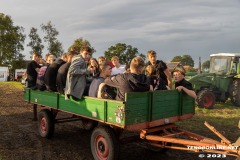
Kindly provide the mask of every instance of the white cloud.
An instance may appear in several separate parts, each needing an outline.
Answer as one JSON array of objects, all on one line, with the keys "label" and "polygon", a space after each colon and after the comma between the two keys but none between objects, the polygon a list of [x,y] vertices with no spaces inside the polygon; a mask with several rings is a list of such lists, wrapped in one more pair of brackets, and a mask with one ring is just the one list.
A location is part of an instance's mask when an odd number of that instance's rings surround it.
[{"label": "white cloud", "polygon": [[[198,56],[202,56],[205,61],[212,52],[239,52],[240,30],[240,1],[236,0],[229,1],[223,0],[203,0],[199,1],[195,0],[187,0],[183,1],[175,0],[148,0],[124,0],[120,1],[116,0],[95,0],[91,1],[81,0],[73,0],[69,1],[61,0],[44,0],[40,1],[26,0],[17,1],[13,0],[4,1],[0,0],[1,4],[0,11],[11,16],[15,23],[26,28],[25,33],[28,34],[31,27],[37,27],[42,35],[40,28],[41,24],[50,21],[55,25],[60,34],[58,38],[63,43],[65,50],[71,45],[75,39],[82,37],[90,41],[97,51],[97,57],[111,46],[119,42],[126,43],[138,48],[140,52],[145,53],[152,48],[157,51],[162,59],[167,61],[171,60],[174,56],[184,54],[190,54],[194,59],[197,65]],[[25,53],[28,54],[29,47],[25,47],[26,49]]]}]

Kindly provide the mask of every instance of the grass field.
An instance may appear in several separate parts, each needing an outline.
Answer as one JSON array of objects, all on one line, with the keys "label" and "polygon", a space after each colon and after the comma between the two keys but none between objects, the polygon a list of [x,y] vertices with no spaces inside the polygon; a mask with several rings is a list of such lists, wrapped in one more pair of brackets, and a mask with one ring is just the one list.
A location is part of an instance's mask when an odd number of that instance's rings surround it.
[{"label": "grass field", "polygon": [[9,82],[0,82],[0,85],[4,86],[4,85],[8,84],[9,86],[9,84],[15,88],[19,89],[23,89],[24,87],[24,85],[19,82],[11,81],[7,81]]},{"label": "grass field", "polygon": [[196,111],[195,116],[191,119],[180,122],[178,122],[178,125],[186,130],[197,133],[201,135],[216,139],[218,139],[213,132],[208,129],[204,124],[205,120],[206,121],[211,125],[215,127],[219,132],[232,142],[235,142],[240,135],[239,133],[240,129],[238,127],[238,123],[240,119],[239,114],[240,116],[240,108],[236,107],[231,104],[230,100],[229,100],[225,103],[219,103],[215,104],[214,109],[205,109],[196,107]]}]

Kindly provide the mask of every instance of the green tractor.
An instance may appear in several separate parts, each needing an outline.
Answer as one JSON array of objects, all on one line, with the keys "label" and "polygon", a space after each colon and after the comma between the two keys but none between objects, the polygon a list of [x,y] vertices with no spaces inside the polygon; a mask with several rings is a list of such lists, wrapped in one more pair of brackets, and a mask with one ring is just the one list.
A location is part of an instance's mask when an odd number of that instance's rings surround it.
[{"label": "green tractor", "polygon": [[210,55],[210,68],[209,73],[205,73],[199,74],[189,79],[189,82],[191,82],[197,94],[196,103],[198,107],[210,109],[213,108],[216,101],[220,102],[224,102],[229,98],[230,98],[232,103],[239,108],[240,104],[240,53],[217,53],[219,54],[214,54]]}]

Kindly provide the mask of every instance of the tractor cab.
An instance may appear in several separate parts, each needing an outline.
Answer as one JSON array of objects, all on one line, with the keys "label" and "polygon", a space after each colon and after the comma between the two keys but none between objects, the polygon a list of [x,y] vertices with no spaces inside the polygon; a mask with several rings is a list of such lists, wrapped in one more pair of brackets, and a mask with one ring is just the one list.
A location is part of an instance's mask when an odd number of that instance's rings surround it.
[{"label": "tractor cab", "polygon": [[239,68],[240,70],[239,63],[240,53],[217,53],[219,54],[214,54],[210,55],[210,68],[209,73],[215,73],[217,75],[235,75],[239,74]]}]

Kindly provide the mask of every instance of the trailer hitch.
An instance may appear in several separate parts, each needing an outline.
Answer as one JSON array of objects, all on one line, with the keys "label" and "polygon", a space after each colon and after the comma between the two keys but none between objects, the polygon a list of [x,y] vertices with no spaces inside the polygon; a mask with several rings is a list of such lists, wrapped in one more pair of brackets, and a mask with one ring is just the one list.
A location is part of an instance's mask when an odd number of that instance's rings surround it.
[{"label": "trailer hitch", "polygon": [[[221,143],[229,147],[230,148],[231,148],[235,151],[232,151],[238,154],[239,157],[240,155],[240,149],[239,151],[240,147],[239,149],[240,143],[240,137],[237,139],[235,143],[232,143],[225,137],[220,133],[212,126],[207,122],[205,121],[204,125],[207,127],[213,132],[221,139]],[[239,128],[240,126],[240,120],[238,126]]]},{"label": "trailer hitch", "polygon": [[[209,138],[181,129],[178,128],[175,124],[171,124],[159,126],[157,127],[149,128],[142,130],[140,134],[140,138],[143,139],[148,140],[148,143],[154,146],[162,148],[168,148],[180,150],[184,150],[196,152],[202,152],[215,153],[227,155],[231,156],[240,157],[240,150],[239,146],[240,142],[240,138],[234,143],[232,143],[212,126],[209,123],[205,122],[204,124],[221,139],[221,141],[217,141],[213,139]],[[162,145],[164,144],[172,144],[170,145]],[[170,132],[165,132],[169,130]],[[165,133],[163,134],[158,134],[160,133]]]}]

